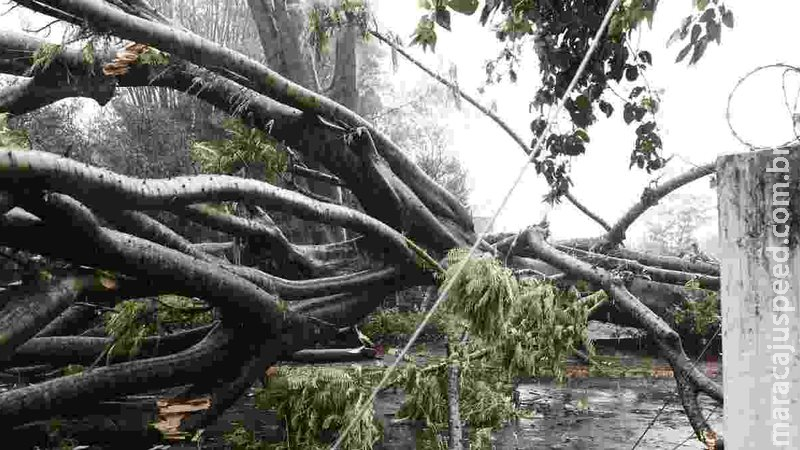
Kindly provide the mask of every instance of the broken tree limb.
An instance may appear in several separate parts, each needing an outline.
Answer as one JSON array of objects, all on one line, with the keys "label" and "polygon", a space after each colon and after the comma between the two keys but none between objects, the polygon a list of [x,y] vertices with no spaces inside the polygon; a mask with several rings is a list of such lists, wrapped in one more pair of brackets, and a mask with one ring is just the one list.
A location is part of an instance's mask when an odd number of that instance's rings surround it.
[{"label": "broken tree limb", "polygon": [[[471,226],[471,219],[469,214],[453,195],[437,184],[405,155],[391,140],[354,112],[326,97],[300,86],[256,61],[185,30],[133,16],[106,3],[92,0],[57,1],[58,9],[85,19],[100,27],[100,31],[110,32],[117,36],[137,42],[144,42],[195,63],[200,63],[218,70],[223,77],[234,73],[248,81],[251,87],[282,103],[312,114],[328,118],[334,122],[343,122],[351,128],[367,127],[379,146],[381,155],[386,158],[395,173],[410,186],[423,202],[436,213],[448,218],[465,227]],[[39,2],[49,6],[52,0]]]},{"label": "broken tree limb", "polygon": [[702,166],[698,166],[682,174],[664,182],[653,188],[648,187],[644,189],[639,202],[630,208],[611,228],[605,235],[605,242],[604,246],[610,247],[615,247],[625,239],[625,234],[630,225],[652,206],[656,205],[658,201],[673,191],[691,182],[715,172],[716,168],[714,163],[710,163]]},{"label": "broken tree limb", "polygon": [[525,242],[535,253],[542,260],[565,271],[590,281],[600,284],[613,299],[614,304],[635,318],[642,326],[653,334],[665,356],[669,360],[675,371],[679,371],[687,377],[697,389],[705,393],[718,402],[723,403],[722,390],[718,383],[711,380],[698,369],[685,353],[682,347],[680,336],[660,317],[651,310],[642,304],[640,300],[633,296],[619,278],[613,276],[606,271],[579,260],[555,249],[544,241],[534,226],[523,233]]},{"label": "broken tree limb", "polygon": [[1,184],[6,180],[14,179],[16,183],[22,183],[26,180],[37,180],[46,184],[48,188],[67,194],[76,195],[79,200],[105,208],[127,206],[131,209],[171,209],[204,202],[238,200],[244,199],[258,202],[268,208],[283,210],[305,219],[325,222],[347,227],[376,239],[380,236],[383,246],[378,252],[385,254],[388,247],[395,251],[388,254],[413,262],[413,252],[409,249],[403,236],[387,225],[365,214],[346,207],[318,202],[291,191],[286,190],[259,181],[223,175],[207,175],[185,176],[168,179],[138,179],[117,174],[113,172],[79,163],[73,160],[44,152],[16,150],[0,151]]}]

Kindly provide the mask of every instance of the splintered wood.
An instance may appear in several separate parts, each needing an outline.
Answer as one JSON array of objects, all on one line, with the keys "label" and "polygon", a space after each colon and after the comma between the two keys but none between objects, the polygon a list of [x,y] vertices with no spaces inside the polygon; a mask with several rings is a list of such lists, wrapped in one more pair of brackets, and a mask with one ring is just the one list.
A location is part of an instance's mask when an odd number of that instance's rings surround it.
[{"label": "splintered wood", "polygon": [[186,439],[186,433],[179,430],[182,420],[188,417],[194,412],[210,409],[211,403],[211,397],[204,397],[196,399],[179,399],[157,400],[157,404],[159,412],[158,422],[153,426],[161,432],[165,439],[173,441]]}]

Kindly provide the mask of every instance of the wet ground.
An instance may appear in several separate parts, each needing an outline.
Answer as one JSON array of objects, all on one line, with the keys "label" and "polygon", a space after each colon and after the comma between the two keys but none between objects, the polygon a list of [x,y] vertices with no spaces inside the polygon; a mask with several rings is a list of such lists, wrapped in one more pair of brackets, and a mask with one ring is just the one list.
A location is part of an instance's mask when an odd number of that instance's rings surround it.
[{"label": "wet ground", "polygon": [[[518,386],[520,406],[532,412],[533,418],[512,423],[492,435],[495,449],[632,449],[637,440],[641,439],[636,448],[645,450],[700,449],[706,448],[692,437],[692,431],[679,400],[675,395],[675,380],[667,374],[657,374],[653,377],[599,378],[581,378],[579,370],[561,387],[552,381],[527,380]],[[384,441],[375,449],[388,450],[415,449],[419,425],[394,422],[394,416],[403,400],[402,391],[394,392],[390,390],[379,395],[376,401],[376,414],[384,425]],[[227,412],[224,418],[212,429],[207,430],[209,438],[229,428],[232,420],[243,420],[248,427],[259,429],[266,435],[277,433],[274,415],[252,408],[252,397],[247,397]],[[715,430],[721,427],[721,411],[707,398],[701,396],[701,403]],[[721,383],[721,375],[715,365],[702,362],[697,364]],[[640,356],[619,356],[624,365],[641,363]],[[210,439],[203,448],[220,448],[217,439]],[[426,350],[434,354],[441,350],[436,346],[427,345]],[[651,362],[654,367],[665,365],[664,361],[655,359]]]}]

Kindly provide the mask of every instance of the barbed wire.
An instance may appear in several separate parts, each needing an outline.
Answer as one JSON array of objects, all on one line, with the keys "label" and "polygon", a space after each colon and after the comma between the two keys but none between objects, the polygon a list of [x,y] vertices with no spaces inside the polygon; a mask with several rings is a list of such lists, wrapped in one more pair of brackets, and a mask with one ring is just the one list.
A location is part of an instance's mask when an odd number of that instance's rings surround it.
[{"label": "barbed wire", "polygon": [[[739,88],[746,80],[757,73],[768,69],[779,68],[783,68],[782,83],[785,104],[788,110],[789,108],[785,82],[785,74],[792,72],[800,74],[800,67],[783,63],[775,63],[756,67],[739,79],[734,87],[729,94],[727,102],[726,113],[725,117],[729,128],[732,134],[739,142],[747,147],[752,151],[761,150],[765,150],[788,146],[800,142],[800,136],[798,136],[797,130],[792,130],[796,138],[787,142],[777,146],[770,145],[766,146],[758,146],[746,140],[735,130],[730,117],[732,99]],[[789,113],[794,127],[794,112],[790,110]],[[795,101],[795,108],[797,105],[797,101]]]},{"label": "barbed wire", "polygon": [[[349,422],[346,428],[340,433],[330,450],[337,450],[355,424],[367,410],[399,364],[405,357],[409,350],[429,321],[455,282],[461,274],[465,266],[487,234],[506,205],[513,192],[520,183],[532,160],[541,148],[546,139],[539,139],[534,150],[522,166],[517,177],[485,229],[481,231],[466,256],[458,265],[452,277],[447,281],[438,298],[432,306],[414,332],[406,345],[386,372],[367,400],[359,405],[357,412]],[[613,0],[588,50],[555,110],[550,113],[543,136],[549,135],[554,121],[563,108],[566,101],[578,82],[598,44],[614,12],[619,5],[621,0]]]}]

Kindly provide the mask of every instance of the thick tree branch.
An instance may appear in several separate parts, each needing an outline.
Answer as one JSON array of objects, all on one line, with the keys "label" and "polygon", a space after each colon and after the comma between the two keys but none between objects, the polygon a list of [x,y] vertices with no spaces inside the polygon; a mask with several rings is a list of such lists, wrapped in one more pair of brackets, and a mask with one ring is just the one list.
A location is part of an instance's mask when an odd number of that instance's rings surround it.
[{"label": "thick tree branch", "polygon": [[685,353],[681,344],[681,338],[663,319],[641,303],[641,301],[632,295],[621,281],[604,270],[570,256],[553,248],[545,243],[535,228],[531,228],[524,233],[524,241],[540,259],[570,273],[603,286],[619,308],[634,317],[644,327],[653,334],[669,362],[689,379],[695,387],[719,402],[723,401],[722,390],[720,386],[697,369]]},{"label": "thick tree branch", "polygon": [[613,226],[605,236],[605,241],[604,246],[610,248],[615,247],[625,239],[625,233],[631,224],[643,214],[648,209],[658,203],[658,201],[673,191],[691,182],[707,175],[713,174],[716,169],[715,163],[710,163],[705,165],[696,167],[653,188],[647,187],[642,193],[640,201],[628,210]]},{"label": "thick tree branch", "polygon": [[[386,136],[374,129],[372,125],[352,111],[326,97],[315,93],[287,79],[263,65],[247,57],[187,31],[164,24],[154,22],[130,15],[99,0],[62,0],[57,2],[60,9],[83,18],[101,31],[111,32],[118,36],[138,42],[145,42],[193,62],[215,69],[225,76],[232,72],[246,78],[255,89],[285,104],[313,114],[325,117],[335,122],[346,123],[351,129],[366,127],[378,143],[381,154],[389,163],[396,174],[407,183],[429,208],[467,228],[472,223],[469,214],[453,195],[437,184],[417,166]],[[43,1],[45,5],[55,0]]]},{"label": "thick tree branch", "polygon": [[719,277],[664,269],[646,266],[635,260],[624,259],[572,248],[555,244],[554,247],[563,252],[570,254],[576,258],[594,265],[608,269],[623,271],[630,271],[639,276],[659,282],[684,285],[691,281],[697,281],[701,289],[719,290],[720,286],[720,282]]},{"label": "thick tree branch", "polygon": [[324,204],[295,193],[256,180],[220,175],[185,176],[168,179],[138,179],[117,174],[110,171],[93,167],[49,153],[34,151],[9,150],[0,153],[1,185],[12,180],[16,183],[26,180],[38,180],[45,183],[47,188],[74,195],[80,199],[103,209],[114,207],[126,207],[130,209],[173,209],[193,203],[244,200],[256,202],[269,209],[276,209],[294,214],[301,218],[339,225],[354,229],[381,243],[378,252],[396,260],[413,261],[413,254],[402,235],[387,225],[363,213],[338,205]]}]

